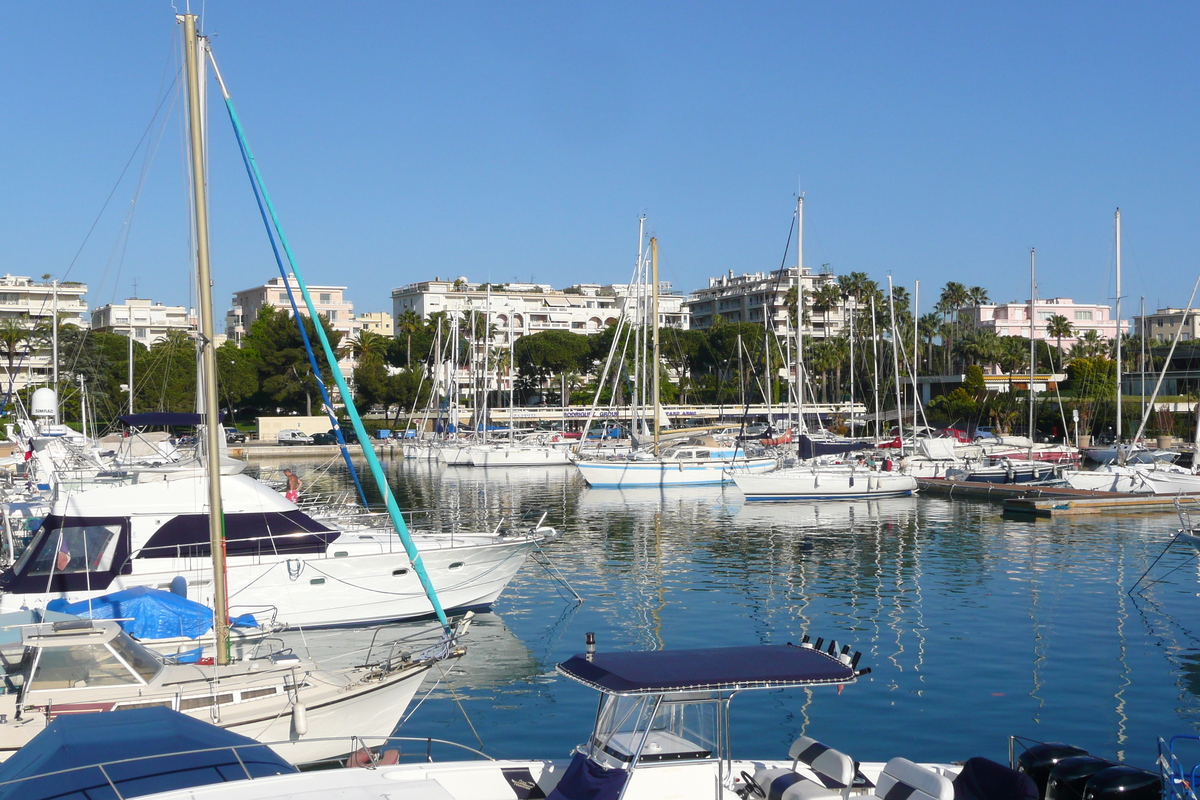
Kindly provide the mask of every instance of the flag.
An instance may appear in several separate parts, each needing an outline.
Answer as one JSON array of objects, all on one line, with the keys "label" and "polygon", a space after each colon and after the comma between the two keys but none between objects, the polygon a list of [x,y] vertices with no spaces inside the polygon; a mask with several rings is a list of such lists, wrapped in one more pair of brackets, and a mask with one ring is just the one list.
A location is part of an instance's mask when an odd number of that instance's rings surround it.
[{"label": "flag", "polygon": [[66,569],[70,562],[70,553],[66,538],[60,532],[58,551],[56,557],[56,570],[61,571]]}]

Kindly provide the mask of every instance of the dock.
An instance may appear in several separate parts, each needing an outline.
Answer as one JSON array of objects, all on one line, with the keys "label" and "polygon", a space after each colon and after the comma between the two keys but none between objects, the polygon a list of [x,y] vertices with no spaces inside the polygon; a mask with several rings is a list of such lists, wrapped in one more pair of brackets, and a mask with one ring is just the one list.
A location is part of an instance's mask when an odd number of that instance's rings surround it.
[{"label": "dock", "polygon": [[927,494],[1002,502],[1005,514],[1042,517],[1090,515],[1110,513],[1155,513],[1174,512],[1177,496],[1131,494],[1070,489],[1066,487],[1014,484],[992,484],[933,478],[918,479],[919,489]]}]

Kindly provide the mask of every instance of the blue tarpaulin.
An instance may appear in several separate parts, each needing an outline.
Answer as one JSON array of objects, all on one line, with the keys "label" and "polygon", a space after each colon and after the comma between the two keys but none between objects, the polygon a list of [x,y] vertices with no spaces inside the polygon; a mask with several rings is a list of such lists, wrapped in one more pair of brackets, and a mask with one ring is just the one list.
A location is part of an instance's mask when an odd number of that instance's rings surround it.
[{"label": "blue tarpaulin", "polygon": [[[247,771],[254,777],[293,773],[298,771],[281,757],[248,737],[233,733],[160,706],[98,713],[62,715],[0,766],[0,800],[115,800],[228,781],[245,780]],[[217,749],[202,753],[186,751],[243,746],[239,750]],[[108,781],[99,768],[87,768],[104,763]],[[75,770],[64,774],[47,775],[65,770]],[[107,763],[139,758],[119,764]]]},{"label": "blue tarpaulin", "polygon": [[[173,593],[146,587],[135,587],[129,589],[74,603],[68,603],[60,599],[47,604],[47,610],[93,619],[115,619],[128,634],[142,640],[166,639],[182,637],[197,639],[213,626],[214,612],[208,607]],[[257,625],[253,615],[243,615],[233,620],[233,625],[253,627]]]}]

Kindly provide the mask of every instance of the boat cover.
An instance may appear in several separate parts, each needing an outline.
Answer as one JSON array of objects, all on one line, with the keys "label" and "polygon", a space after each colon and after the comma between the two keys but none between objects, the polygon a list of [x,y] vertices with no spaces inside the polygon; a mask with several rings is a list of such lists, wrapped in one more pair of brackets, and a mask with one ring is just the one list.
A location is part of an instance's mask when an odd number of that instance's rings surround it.
[{"label": "boat cover", "polygon": [[590,660],[581,653],[558,665],[558,671],[579,682],[601,691],[617,694],[654,694],[679,691],[713,691],[852,683],[855,679],[854,668],[823,652],[790,644],[717,648],[594,654]]},{"label": "boat cover", "polygon": [[[58,716],[51,724],[0,766],[0,800],[115,800],[216,783],[245,779],[247,771],[256,778],[299,771],[270,749],[249,738],[160,706],[107,712]],[[103,763],[111,785],[99,768],[85,768]]]},{"label": "boat cover", "polygon": [[855,442],[843,441],[839,442],[815,441],[810,436],[802,435],[799,438],[799,457],[803,459],[810,459],[818,456],[838,454],[860,450],[869,449],[873,446],[865,442]]},{"label": "boat cover", "polygon": [[607,769],[591,760],[583,753],[577,752],[559,782],[547,797],[547,800],[576,800],[581,797],[591,800],[618,800],[628,777],[629,772],[619,769]]},{"label": "boat cover", "polygon": [[[182,638],[196,639],[209,631],[213,625],[214,611],[206,606],[174,593],[142,586],[120,591],[73,603],[57,598],[46,605],[49,610],[85,618],[118,620],[123,630],[139,640]],[[252,615],[247,614],[232,620],[233,626],[254,628],[257,624]]]}]

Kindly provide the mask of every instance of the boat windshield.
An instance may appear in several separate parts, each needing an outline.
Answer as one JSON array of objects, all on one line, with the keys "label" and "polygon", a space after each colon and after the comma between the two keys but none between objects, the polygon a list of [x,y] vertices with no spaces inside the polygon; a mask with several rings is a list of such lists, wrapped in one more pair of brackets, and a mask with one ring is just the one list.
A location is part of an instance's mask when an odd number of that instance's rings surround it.
[{"label": "boat windshield", "polygon": [[597,762],[610,767],[629,767],[633,762],[648,763],[718,758],[719,742],[720,699],[707,695],[646,695],[624,696],[605,694],[591,742],[590,756]]},{"label": "boat windshield", "polygon": [[135,685],[140,683],[113,651],[101,643],[41,648],[30,683],[30,691],[56,690],[102,686]]}]

